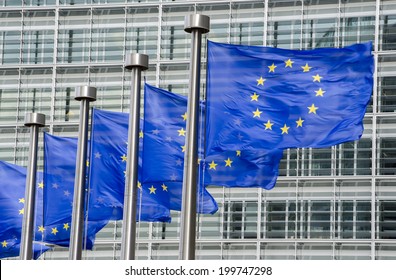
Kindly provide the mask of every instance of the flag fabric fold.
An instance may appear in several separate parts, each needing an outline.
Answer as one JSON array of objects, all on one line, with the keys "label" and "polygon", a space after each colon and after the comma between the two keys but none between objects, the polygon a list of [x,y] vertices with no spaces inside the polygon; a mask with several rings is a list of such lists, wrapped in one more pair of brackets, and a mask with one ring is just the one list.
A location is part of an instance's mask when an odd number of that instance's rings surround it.
[{"label": "flag fabric fold", "polygon": [[207,83],[207,102],[206,149],[208,156],[224,150],[240,150],[300,148],[304,147],[321,148],[359,139],[363,132],[363,118],[372,93],[374,64],[371,42],[337,49],[329,48],[310,50],[289,50],[266,47],[223,44],[208,41]]},{"label": "flag fabric fold", "polygon": [[[19,256],[22,230],[22,222],[24,213],[26,176],[26,168],[16,165],[0,161],[0,180],[2,184],[0,188],[0,258],[14,257]],[[50,249],[50,248],[42,243],[43,236],[42,227],[43,217],[42,213],[43,207],[43,196],[42,173],[38,172],[36,179],[37,182],[36,187],[35,212],[35,220],[34,225],[35,233],[33,244],[33,256],[35,260],[43,253]]]}]

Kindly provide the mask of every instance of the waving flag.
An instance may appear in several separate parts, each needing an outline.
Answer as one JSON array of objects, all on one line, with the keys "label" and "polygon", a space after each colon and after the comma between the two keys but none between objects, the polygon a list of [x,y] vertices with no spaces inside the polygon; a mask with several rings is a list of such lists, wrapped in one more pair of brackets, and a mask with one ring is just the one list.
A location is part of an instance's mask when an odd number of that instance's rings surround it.
[{"label": "waving flag", "polygon": [[[55,136],[45,133],[44,138],[44,215],[43,219],[44,223],[44,227],[46,234],[44,240],[47,242],[68,247],[70,240],[70,231],[72,214],[76,158],[77,150],[77,139]],[[94,212],[92,214],[93,219],[89,221],[85,229],[86,238],[84,248],[92,249],[96,233],[102,229],[110,220],[105,218],[95,219]]]},{"label": "waving flag", "polygon": [[[0,161],[0,179],[1,183],[0,192],[0,258],[13,257],[19,256],[22,228],[22,221],[24,212],[26,177],[26,168]],[[35,240],[42,241],[43,229],[42,223],[43,191],[42,174],[41,172],[37,174],[37,185],[35,211]],[[34,258],[36,259],[49,248],[42,243],[34,242],[33,245],[33,250]]]},{"label": "waving flag", "polygon": [[[90,194],[90,213],[94,212],[98,216],[105,215],[117,220],[122,219],[124,198],[127,154],[128,132],[128,114],[115,112],[104,111],[95,109],[93,113],[93,125],[91,141],[92,145],[91,155],[90,178],[91,193]],[[167,202],[169,198],[164,194],[156,191],[148,186],[139,185],[137,197],[138,198],[137,221],[157,221],[170,222],[170,210]]]},{"label": "waving flag", "polygon": [[[183,179],[184,152],[187,112],[187,98],[146,84],[145,86],[144,135],[143,165],[151,167],[143,169],[142,178],[143,182],[159,181],[158,184],[179,181]],[[230,187],[259,187],[270,189],[275,185],[278,173],[279,164],[283,151],[276,149],[259,152],[239,149],[219,151],[205,158],[203,152],[204,140],[201,133],[201,137],[198,142],[201,148],[199,154],[200,159],[199,178],[199,184],[204,186],[215,185]],[[202,121],[204,114],[204,105],[201,104]],[[200,125],[201,132],[203,131],[203,121]]]},{"label": "waving flag", "polygon": [[357,44],[340,49],[328,48],[309,50],[289,50],[266,47],[234,45],[208,42],[207,89],[207,108],[206,145],[208,156],[224,150],[264,149],[304,147],[321,148],[359,139],[363,132],[363,118],[372,93],[374,63],[371,43]]}]

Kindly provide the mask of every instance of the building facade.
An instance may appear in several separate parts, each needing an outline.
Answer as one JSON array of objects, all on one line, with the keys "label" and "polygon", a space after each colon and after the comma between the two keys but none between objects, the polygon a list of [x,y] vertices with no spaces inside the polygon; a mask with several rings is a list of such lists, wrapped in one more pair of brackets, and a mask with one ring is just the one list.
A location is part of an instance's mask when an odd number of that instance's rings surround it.
[{"label": "building facade", "polygon": [[[125,54],[137,52],[149,55],[150,68],[143,73],[145,80],[152,85],[185,95],[188,91],[190,44],[190,34],[184,32],[184,16],[194,13],[203,13],[211,18],[210,32],[203,36],[201,91],[205,94],[206,39],[233,44],[260,45],[291,49],[310,49],[320,47],[341,47],[358,42],[373,41],[376,66],[373,95],[364,120],[365,130],[361,140],[323,149],[289,149],[284,153],[277,185],[273,190],[209,187],[219,206],[219,211],[213,215],[198,215],[196,259],[396,259],[396,70],[396,0],[333,0],[281,1],[223,0],[204,1],[136,0],[0,0],[0,160],[26,166],[30,132],[23,126],[25,113],[34,111],[46,114],[46,131],[59,136],[77,136],[79,111],[79,103],[74,100],[74,87],[87,84],[98,89],[98,100],[92,104],[99,109],[128,112],[129,104],[130,74],[123,67]],[[172,212],[172,223],[138,223],[137,259],[177,259],[179,247],[180,212]],[[113,221],[97,235],[94,251],[84,251],[85,259],[120,259],[122,221]],[[67,249],[59,247],[42,255],[42,259],[68,259]],[[39,168],[43,166],[42,141],[40,141]]]}]

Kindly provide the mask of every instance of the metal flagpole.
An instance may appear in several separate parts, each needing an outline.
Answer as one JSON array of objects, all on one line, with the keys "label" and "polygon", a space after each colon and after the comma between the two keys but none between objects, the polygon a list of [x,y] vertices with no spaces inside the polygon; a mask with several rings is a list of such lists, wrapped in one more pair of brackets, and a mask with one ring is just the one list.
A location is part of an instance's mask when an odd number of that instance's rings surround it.
[{"label": "metal flagpole", "polygon": [[131,260],[135,259],[136,227],[137,199],[138,168],[139,146],[139,130],[140,108],[141,71],[148,69],[148,56],[143,54],[133,53],[126,57],[125,68],[131,71],[130,111],[129,118],[128,141],[128,146],[126,170],[126,177],[124,199],[123,222],[121,257],[125,260]]},{"label": "metal flagpole", "polygon": [[187,114],[188,114],[187,125],[186,148],[184,163],[182,209],[181,218],[180,251],[179,258],[185,260],[191,260],[195,259],[196,217],[196,193],[197,189],[198,133],[199,102],[200,86],[201,38],[201,34],[209,32],[210,20],[208,16],[197,14],[186,16],[185,21],[185,31],[192,34],[191,43],[190,78]]},{"label": "metal flagpole", "polygon": [[75,100],[81,101],[80,108],[80,116],[78,140],[78,146],[76,160],[76,165],[74,189],[72,219],[69,254],[69,260],[82,260],[83,229],[84,225],[84,212],[86,180],[87,145],[88,141],[89,104],[91,102],[96,100],[96,88],[87,86],[76,87],[76,93]]},{"label": "metal flagpole", "polygon": [[34,233],[34,219],[36,184],[37,159],[38,143],[38,137],[39,127],[45,126],[45,115],[38,113],[28,113],[25,117],[25,126],[30,127],[30,136],[29,151],[27,172],[25,194],[25,203],[22,230],[20,253],[20,260],[32,260],[32,253]]}]

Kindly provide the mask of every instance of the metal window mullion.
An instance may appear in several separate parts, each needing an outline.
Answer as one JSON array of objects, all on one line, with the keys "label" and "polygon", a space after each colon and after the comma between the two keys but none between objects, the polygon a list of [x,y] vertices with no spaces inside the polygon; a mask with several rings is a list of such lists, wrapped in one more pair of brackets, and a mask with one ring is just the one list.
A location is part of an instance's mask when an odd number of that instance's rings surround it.
[{"label": "metal window mullion", "polygon": [[52,135],[53,133],[55,119],[56,93],[56,77],[57,67],[56,65],[57,61],[57,57],[59,30],[59,9],[57,6],[55,9],[55,13],[54,34],[54,43],[53,54],[52,83],[51,105],[50,112],[50,116],[49,131]]},{"label": "metal window mullion", "polygon": [[358,154],[357,141],[353,142],[354,155],[353,164],[353,175],[356,176],[357,174],[357,168]]},{"label": "metal window mullion", "polygon": [[355,198],[353,201],[353,217],[352,215],[353,219],[353,239],[356,239],[356,234],[357,226],[356,228],[357,216],[357,202]]},{"label": "metal window mullion", "polygon": [[312,204],[311,200],[307,200],[307,214],[308,212],[307,219],[307,239],[310,239],[311,237],[311,219],[312,211],[311,202]]},{"label": "metal window mullion", "polygon": [[230,43],[234,43],[232,42],[231,41],[231,35],[232,31],[231,27],[232,23],[232,11],[231,2],[229,2],[228,4],[227,2],[229,9],[228,26],[228,38],[227,42]]},{"label": "metal window mullion", "polygon": [[[339,176],[340,176],[343,174],[342,170],[343,172],[342,161],[343,156],[342,152],[344,149],[344,144],[340,144],[338,147],[338,168],[337,167],[336,172],[335,174]],[[337,171],[338,170],[338,173]]]},{"label": "metal window mullion", "polygon": [[290,153],[290,149],[287,149],[286,152],[286,176],[290,176],[290,160],[291,162]]},{"label": "metal window mullion", "polygon": [[42,37],[41,40],[41,51],[40,53],[41,57],[40,62],[41,60],[41,64],[44,64],[45,52],[45,43],[47,39],[46,36],[46,32],[50,32],[47,30],[43,30],[41,36]]},{"label": "metal window mullion", "polygon": [[[301,175],[299,168],[300,170],[300,164],[299,160],[300,156],[300,150],[298,147],[296,150],[296,172],[295,176],[297,176]],[[298,181],[296,182],[298,183]],[[297,185],[298,188],[298,184]]]},{"label": "metal window mullion", "polygon": [[336,209],[335,200],[336,202],[336,181],[334,178],[333,185],[333,199],[331,204],[330,202],[330,238],[333,239],[335,238],[335,229]]},{"label": "metal window mullion", "polygon": [[305,174],[305,148],[301,148],[301,176],[304,176]]},{"label": "metal window mullion", "polygon": [[[230,239],[231,220],[230,209],[231,208],[230,201],[227,201],[227,222],[226,220],[227,239]],[[225,200],[225,192],[224,193],[224,202]],[[223,190],[225,191],[225,188],[223,186]]]},{"label": "metal window mullion", "polygon": [[247,205],[246,201],[242,201],[241,216],[241,239],[245,239],[245,228],[246,212],[246,207],[247,209],[246,203]]},{"label": "metal window mullion", "polygon": [[381,0],[376,0],[375,28],[374,47],[374,61],[375,65],[374,69],[373,94],[373,107],[372,130],[372,164],[371,197],[371,259],[374,260],[375,258],[375,235],[376,229],[375,225],[376,217],[375,207],[376,201],[376,189],[375,185],[376,181],[375,177],[377,168],[376,169],[377,155],[378,151],[375,149],[377,146],[377,117],[378,109],[377,111],[378,77],[378,62],[379,40],[380,11]]},{"label": "metal window mullion", "polygon": [[289,228],[289,205],[290,203],[288,199],[286,200],[285,201],[285,239],[288,239],[289,238],[288,234]]},{"label": "metal window mullion", "polygon": [[268,229],[267,224],[267,212],[268,214],[267,207],[267,200],[265,195],[264,199],[262,199],[263,212],[262,227],[261,229],[262,233],[262,239],[266,239],[267,237],[267,233]]},{"label": "metal window mullion", "polygon": [[308,175],[311,176],[312,176],[312,171],[313,163],[312,165],[313,157],[313,152],[312,148],[308,148],[308,154],[309,152],[308,157],[309,161],[308,162]]},{"label": "metal window mullion", "polygon": [[266,46],[267,46],[267,41],[268,25],[268,12],[269,14],[268,0],[265,0],[264,7],[264,24],[263,41],[263,45]]},{"label": "metal window mullion", "polygon": [[301,17],[300,22],[301,20],[300,25],[301,26],[300,33],[300,50],[304,49],[303,48],[303,38],[304,34],[303,30],[304,26],[304,1],[301,1]]},{"label": "metal window mullion", "polygon": [[336,167],[336,150],[337,146],[333,146],[329,149],[331,149],[331,170],[330,174],[331,176],[335,176],[337,175],[336,170],[337,172]]},{"label": "metal window mullion", "polygon": [[[92,45],[93,37],[93,32],[92,34],[93,26],[93,7],[92,7],[88,10],[90,10],[90,21],[88,33],[89,35],[88,34],[89,39],[88,44],[88,62],[92,62],[92,49],[93,43]],[[85,39],[87,38],[84,38],[84,45],[86,40]],[[85,55],[81,56],[84,57],[84,56]]]},{"label": "metal window mullion", "polygon": [[25,14],[25,13],[24,9],[22,9],[21,12],[21,30],[20,28],[21,36],[19,52],[19,64],[21,65],[23,61],[22,59],[23,53],[23,52],[24,32],[23,34],[24,30]]},{"label": "metal window mullion", "polygon": [[295,191],[295,219],[294,223],[295,221],[294,238],[297,239],[298,237],[298,178],[297,181]]},{"label": "metal window mullion", "polygon": [[160,70],[161,50],[161,42],[162,28],[161,21],[162,23],[163,12],[163,8],[161,2],[158,7],[158,12],[157,31],[157,43],[156,62],[156,79],[155,83],[157,87],[159,87],[160,79]]},{"label": "metal window mullion", "polygon": [[304,221],[305,217],[304,208],[304,199],[300,199],[300,239],[305,239],[304,235],[303,237],[304,229]]},{"label": "metal window mullion", "polygon": [[336,35],[335,33],[336,47],[338,48],[340,47],[340,43],[341,31],[340,32],[341,26],[341,1],[339,1],[338,5],[338,9],[337,24],[337,28],[335,29]]},{"label": "metal window mullion", "polygon": [[336,239],[341,239],[341,228],[343,227],[341,217],[342,214],[343,216],[343,211],[341,215],[342,208],[341,204],[341,200],[339,198],[338,203],[338,208],[337,206],[338,213],[337,218],[338,228],[337,232],[338,234],[338,238]]},{"label": "metal window mullion", "polygon": [[[122,56],[125,60],[127,53],[126,55],[127,41],[127,26],[128,8],[126,7],[124,7],[124,33],[123,52]],[[122,75],[121,94],[120,111],[123,112],[123,105],[125,101],[125,97],[124,93],[125,89],[125,76],[126,72],[125,71],[125,67],[122,67]],[[129,72],[127,72],[128,74],[129,76]]]},{"label": "metal window mullion", "polygon": [[[263,189],[261,188],[258,189],[258,194],[257,217],[257,222],[256,231],[257,233],[256,238],[259,239],[261,238],[261,231],[262,213],[261,211],[262,203]],[[258,252],[258,257],[259,255],[259,250]]]}]

